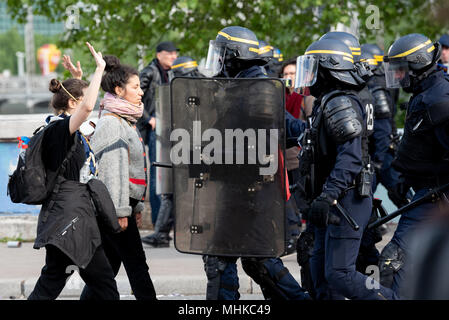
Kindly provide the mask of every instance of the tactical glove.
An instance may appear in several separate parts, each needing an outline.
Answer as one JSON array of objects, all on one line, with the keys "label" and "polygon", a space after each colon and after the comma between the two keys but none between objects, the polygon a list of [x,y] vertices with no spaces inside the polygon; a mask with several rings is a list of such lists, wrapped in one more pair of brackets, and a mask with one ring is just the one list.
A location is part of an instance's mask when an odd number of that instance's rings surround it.
[{"label": "tactical glove", "polygon": [[326,227],[329,223],[329,214],[330,206],[333,204],[334,200],[330,198],[327,194],[323,193],[319,196],[312,202],[309,215],[310,220],[315,226],[320,227]]}]

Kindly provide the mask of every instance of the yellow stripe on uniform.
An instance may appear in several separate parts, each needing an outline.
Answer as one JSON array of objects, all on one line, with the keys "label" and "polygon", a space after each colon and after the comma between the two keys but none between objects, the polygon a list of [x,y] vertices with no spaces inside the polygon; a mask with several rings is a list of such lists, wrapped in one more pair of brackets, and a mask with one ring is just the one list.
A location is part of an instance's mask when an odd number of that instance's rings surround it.
[{"label": "yellow stripe on uniform", "polygon": [[408,55],[413,53],[422,48],[431,43],[431,41],[430,39],[425,42],[407,51],[396,55],[388,58],[390,58],[390,59],[403,57],[408,56]]},{"label": "yellow stripe on uniform", "polygon": [[429,53],[433,51],[435,48],[435,46],[431,45],[433,46],[428,49],[427,48],[427,52],[429,52]]},{"label": "yellow stripe on uniform", "polygon": [[249,40],[241,38],[235,37],[233,37],[221,31],[219,31],[218,34],[224,37],[229,40],[239,42],[256,45],[257,46],[259,46],[259,42],[257,41]]},{"label": "yellow stripe on uniform", "polygon": [[354,63],[353,59],[349,58],[345,56],[341,59]]},{"label": "yellow stripe on uniform", "polygon": [[190,61],[183,63],[172,66],[171,69],[174,69],[182,67],[186,68],[197,67],[198,65],[196,61]]},{"label": "yellow stripe on uniform", "polygon": [[309,54],[318,53],[324,53],[333,54],[342,55],[348,57],[352,59],[354,57],[350,54],[345,52],[340,51],[328,50],[313,50],[305,52],[305,55]]},{"label": "yellow stripe on uniform", "polygon": [[258,53],[259,54],[260,54],[260,50],[257,48],[249,47],[248,50],[254,52]]}]

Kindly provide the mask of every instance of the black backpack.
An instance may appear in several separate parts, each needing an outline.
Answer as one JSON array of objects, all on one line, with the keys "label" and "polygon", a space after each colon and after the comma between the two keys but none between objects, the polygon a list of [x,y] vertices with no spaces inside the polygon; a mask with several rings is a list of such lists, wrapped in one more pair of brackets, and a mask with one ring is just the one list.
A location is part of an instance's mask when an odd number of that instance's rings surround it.
[{"label": "black backpack", "polygon": [[46,170],[43,162],[42,155],[43,140],[46,129],[54,123],[52,122],[47,125],[41,126],[34,131],[33,135],[28,144],[28,148],[23,152],[19,156],[17,168],[9,178],[7,192],[13,203],[21,203],[33,205],[42,204],[49,195],[55,186],[56,181],[58,176],[64,172],[68,160],[76,146],[76,140],[62,164],[53,178],[48,181]]}]

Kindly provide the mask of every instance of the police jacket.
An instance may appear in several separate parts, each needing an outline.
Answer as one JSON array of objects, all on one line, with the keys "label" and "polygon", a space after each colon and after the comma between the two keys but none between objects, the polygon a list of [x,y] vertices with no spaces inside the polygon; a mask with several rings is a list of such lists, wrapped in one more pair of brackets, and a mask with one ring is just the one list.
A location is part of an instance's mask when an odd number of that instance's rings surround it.
[{"label": "police jacket", "polygon": [[[321,119],[317,124],[317,135],[314,140],[315,150],[313,163],[315,167],[314,190],[309,195],[309,201],[318,196],[323,192],[327,194],[331,199],[338,199],[344,195],[344,191],[354,186],[356,177],[361,171],[363,167],[362,150],[362,138],[365,133],[366,114],[357,95],[352,93],[339,95],[332,97],[322,105],[323,95],[315,100],[311,118],[313,123],[321,112]],[[307,126],[305,122],[294,118],[290,115],[286,114],[286,132],[287,138],[292,137],[297,137],[305,132]],[[337,132],[342,132],[348,129],[343,127],[335,126],[331,123],[338,123],[343,124],[348,123],[355,124],[353,133],[339,138]],[[341,112],[351,116],[343,122],[335,121],[334,116]],[[300,157],[300,167],[306,162]]]},{"label": "police jacket", "polygon": [[150,126],[148,122],[150,121],[151,117],[155,117],[155,96],[156,88],[163,83],[166,83],[165,79],[163,79],[163,75],[161,75],[162,69],[156,57],[141,71],[139,76],[141,89],[143,90],[144,94],[142,98],[142,102],[144,103],[144,109],[142,117],[137,121],[137,126],[145,142],[147,142],[147,131],[150,130]]},{"label": "police jacket", "polygon": [[405,181],[415,188],[431,188],[449,182],[449,79],[445,78],[442,71],[436,71],[423,80],[415,86],[412,97],[410,99],[407,110],[403,136],[400,143],[397,155],[392,164],[395,169],[403,174]]},{"label": "police jacket", "polygon": [[378,77],[374,76],[367,81],[368,88],[373,98],[373,107],[372,111],[374,115],[374,121],[373,132],[369,139],[369,151],[372,161],[378,165],[381,166],[384,160],[386,153],[388,152],[391,140],[392,126],[392,107],[392,100],[390,94],[378,79]]}]

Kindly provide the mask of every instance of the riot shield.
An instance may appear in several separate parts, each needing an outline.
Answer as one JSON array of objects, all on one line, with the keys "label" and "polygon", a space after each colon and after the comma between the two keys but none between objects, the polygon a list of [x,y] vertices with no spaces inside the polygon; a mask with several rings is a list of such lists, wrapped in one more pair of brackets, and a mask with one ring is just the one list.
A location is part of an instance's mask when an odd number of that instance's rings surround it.
[{"label": "riot shield", "polygon": [[[156,162],[161,163],[170,163],[170,152],[171,144],[170,140],[171,124],[170,92],[169,85],[162,85],[157,88],[155,98],[156,126]],[[160,167],[153,167],[149,170],[156,170],[156,194],[169,194],[173,193],[172,169]]]},{"label": "riot shield", "polygon": [[173,164],[174,207],[175,213],[175,247],[179,252],[223,256],[258,257],[278,257],[284,252],[285,234],[286,170],[284,166],[285,135],[284,130],[284,96],[285,88],[283,82],[277,79],[230,79],[208,78],[174,78],[170,85],[170,91],[172,115],[172,130],[170,138],[172,145],[170,157]]}]

